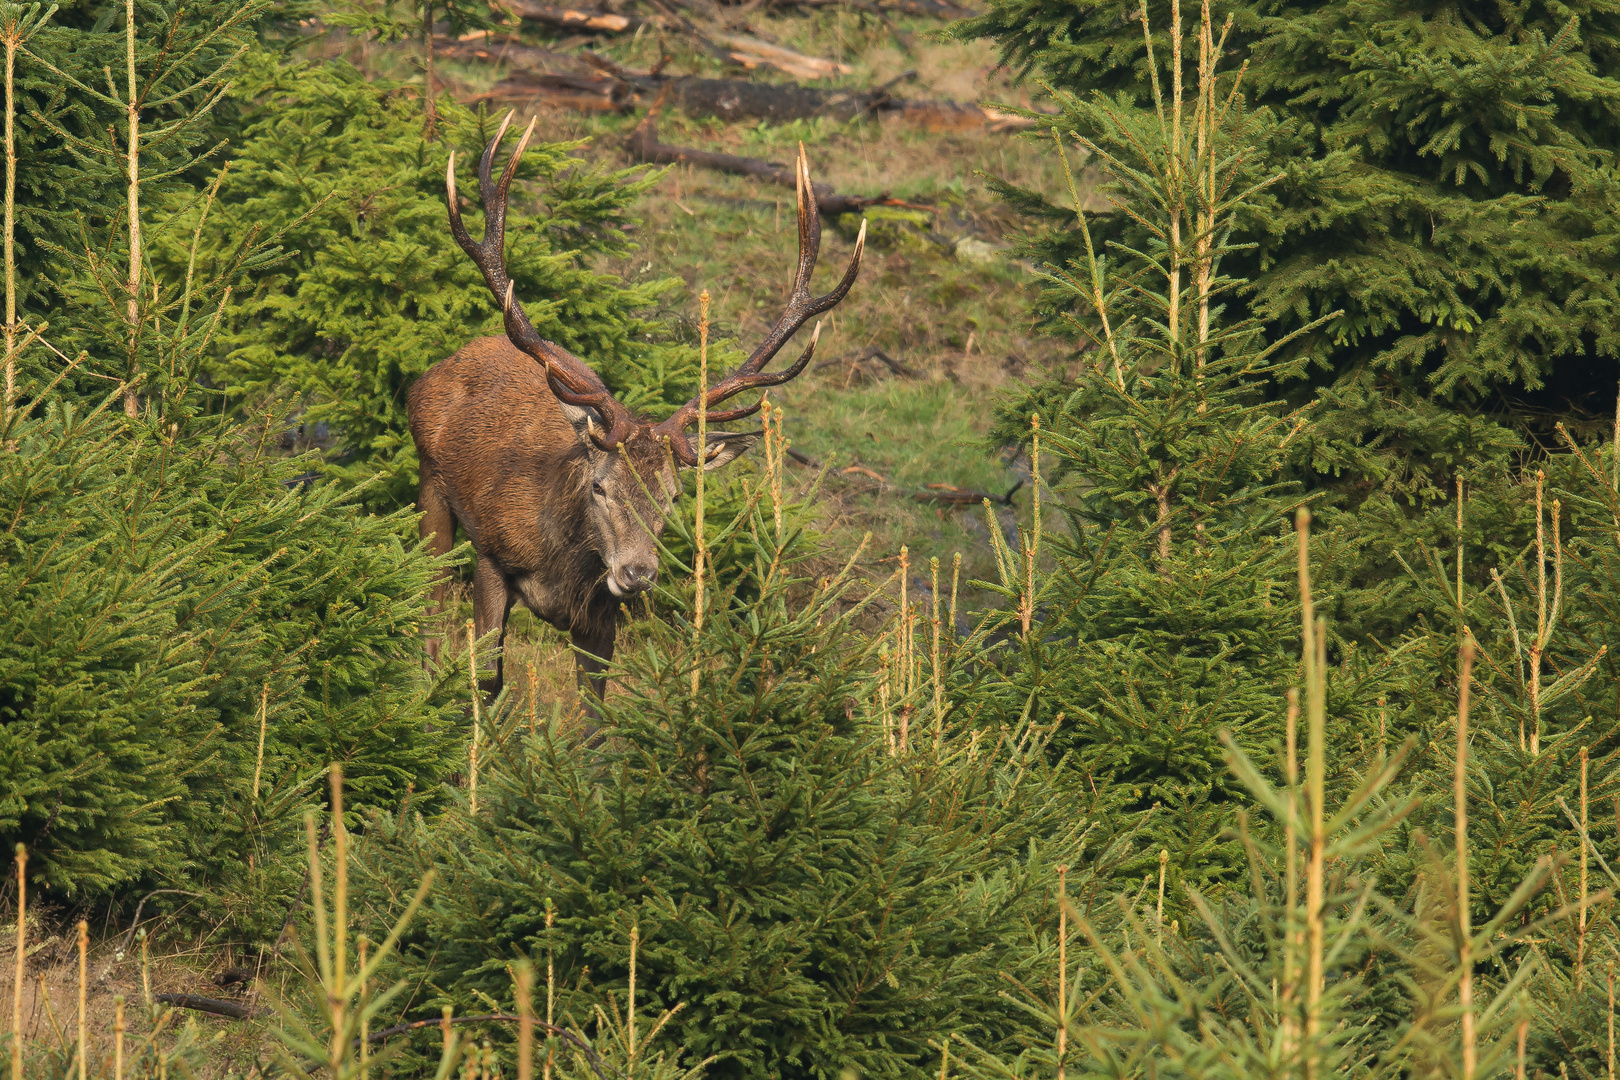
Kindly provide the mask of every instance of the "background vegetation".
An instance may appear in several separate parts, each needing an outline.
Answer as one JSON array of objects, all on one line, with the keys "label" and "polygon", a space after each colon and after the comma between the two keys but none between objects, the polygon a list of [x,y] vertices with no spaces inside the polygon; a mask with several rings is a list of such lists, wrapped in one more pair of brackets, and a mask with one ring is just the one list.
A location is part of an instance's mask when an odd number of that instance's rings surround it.
[{"label": "background vegetation", "polygon": [[[914,93],[1022,107],[1022,131],[919,132],[895,118],[728,122],[658,106],[663,139],[772,158],[802,140],[837,191],[877,195],[870,262],[823,335],[822,366],[773,397],[763,451],[707,488],[703,529],[687,492],[664,538],[667,583],[633,613],[598,745],[580,744],[566,644],[519,616],[501,699],[471,707],[466,647],[426,666],[424,635],[462,635],[463,609],[426,615],[432,574],[469,565],[465,545],[439,563],[417,545],[402,397],[414,376],[499,320],[443,226],[442,173],[484,143],[519,47],[561,54],[583,43],[529,24],[488,60],[420,38],[512,29],[484,6],[175,7],[0,7],[16,185],[8,188],[6,394],[0,426],[0,832],[19,846],[11,899],[14,1076],[519,1076],[1593,1076],[1613,1077],[1620,693],[1611,648],[1620,583],[1620,422],[1612,419],[1612,14],[1602,7],[1005,3],[949,25],[885,6],[658,9],[659,27],[602,42],[597,68],[726,74],[703,33],[735,28],[847,64],[846,90],[915,68]],[[757,180],[627,163],[622,142],[642,114],[547,112],[547,140],[526,157],[508,263],[539,329],[591,359],[623,400],[655,416],[691,394],[698,357],[693,292],[714,296],[723,365],[773,319],[788,265],[792,206]],[[828,263],[852,246],[854,217],[828,223]]]}]

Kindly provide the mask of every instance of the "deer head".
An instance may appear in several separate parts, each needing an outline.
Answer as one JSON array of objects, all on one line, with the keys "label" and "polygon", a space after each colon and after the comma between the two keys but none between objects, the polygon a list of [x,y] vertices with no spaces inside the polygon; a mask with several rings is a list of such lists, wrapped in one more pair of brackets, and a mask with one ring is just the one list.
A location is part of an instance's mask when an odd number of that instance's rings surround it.
[{"label": "deer head", "polygon": [[835,306],[847,295],[856,278],[864,248],[865,222],[861,227],[852,258],[839,284],[829,293],[814,297],[808,289],[818,259],[821,229],[802,144],[797,159],[798,261],[787,306],[765,338],[740,366],[659,423],[639,416],[615,399],[595,372],[575,355],[538,335],[516,297],[504,264],[504,233],[509,188],[536,125],[532,119],[497,181],[492,179],[492,164],[514,115],[509,112],[480,158],[478,178],[485,215],[484,236],[475,243],[462,222],[455,180],[455,154],[451,154],[446,179],[452,236],[479,269],[503,312],[505,332],[512,344],[543,366],[548,383],[587,454],[585,524],[606,569],[606,585],[616,597],[648,589],[655,579],[658,562],[656,542],[678,489],[675,468],[720,468],[748,450],[762,433],[708,432],[701,448],[686,433],[704,413],[708,424],[733,422],[757,413],[762,401],[722,410],[715,408],[740,393],[781,385],[802,374],[813,356],[821,329],[818,322],[805,349],[792,365],[771,373],[763,369],[805,323]]}]

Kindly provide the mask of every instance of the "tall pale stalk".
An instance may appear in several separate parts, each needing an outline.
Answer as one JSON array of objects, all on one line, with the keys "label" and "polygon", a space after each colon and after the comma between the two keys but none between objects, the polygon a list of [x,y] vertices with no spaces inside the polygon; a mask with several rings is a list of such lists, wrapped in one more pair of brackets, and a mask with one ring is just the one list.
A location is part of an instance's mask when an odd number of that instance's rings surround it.
[{"label": "tall pale stalk", "polygon": [[88,1080],[88,1026],[87,1003],[88,968],[88,922],[81,919],[77,926],[78,950],[77,1076],[79,1080]]},{"label": "tall pale stalk", "polygon": [[425,136],[430,139],[436,137],[437,120],[436,99],[435,46],[433,34],[433,0],[423,0],[423,32],[425,80],[424,96],[425,114]]},{"label": "tall pale stalk", "polygon": [[1067,896],[1066,887],[1067,865],[1058,865],[1059,881],[1058,905],[1059,909],[1059,968],[1058,1017],[1056,1034],[1057,1080],[1065,1080],[1065,1061],[1067,1045],[1068,998],[1067,987]]},{"label": "tall pale stalk", "polygon": [[125,415],[133,419],[139,411],[135,383],[138,374],[139,316],[139,296],[142,260],[142,240],[140,218],[140,182],[139,175],[140,122],[135,55],[135,0],[126,0],[126,131],[127,141],[126,158],[129,259],[127,278],[127,310],[128,354],[123,399]]},{"label": "tall pale stalk", "polygon": [[1466,634],[1460,649],[1460,678],[1454,782],[1459,984],[1459,1004],[1461,1009],[1463,1080],[1473,1080],[1476,1067],[1476,1041],[1473,993],[1473,960],[1467,840],[1467,793],[1466,788],[1467,744],[1472,670],[1475,654],[1471,636]]},{"label": "tall pale stalk", "polygon": [[1300,812],[1298,790],[1297,736],[1300,709],[1298,689],[1290,688],[1286,694],[1285,761],[1286,804],[1285,829],[1285,923],[1283,965],[1283,982],[1280,1005],[1282,1050],[1286,1061],[1297,1051],[1299,1039],[1298,1008],[1299,1003],[1298,978],[1300,947],[1300,928],[1297,916],[1299,892],[1298,839],[1296,825]]},{"label": "tall pale stalk", "polygon": [[1577,952],[1575,974],[1575,986],[1578,993],[1582,988],[1587,935],[1588,877],[1588,812],[1589,808],[1588,789],[1589,747],[1583,746],[1580,750],[1580,828],[1579,898]]},{"label": "tall pale stalk", "polygon": [[15,395],[16,327],[15,238],[16,167],[14,74],[16,53],[21,41],[16,21],[9,18],[4,28],[5,67],[4,76],[5,110],[4,131],[6,166],[4,202],[4,229],[3,246],[5,282],[4,369],[4,397],[0,404],[0,419],[8,414]]},{"label": "tall pale stalk", "polygon": [[1307,741],[1305,800],[1310,831],[1306,870],[1305,943],[1306,975],[1305,987],[1306,1007],[1304,1030],[1307,1078],[1315,1075],[1316,1043],[1320,1033],[1321,1002],[1324,986],[1324,887],[1326,846],[1325,787],[1325,629],[1316,619],[1309,577],[1309,511],[1301,507],[1297,517],[1298,541],[1298,569],[1303,621],[1303,653],[1305,666]]},{"label": "tall pale stalk", "polygon": [[15,848],[15,859],[17,890],[17,917],[14,962],[14,986],[12,1020],[11,1061],[11,1080],[23,1080],[21,1022],[22,999],[26,962],[26,924],[27,904],[26,871],[27,854],[25,846],[19,842]]},{"label": "tall pale stalk", "polygon": [[698,696],[700,677],[699,653],[704,611],[704,586],[706,551],[704,512],[705,478],[707,459],[707,374],[710,295],[706,289],[700,295],[700,384],[698,396],[697,448],[696,455],[698,462],[695,481],[695,516],[694,527],[695,545],[694,568],[695,580],[693,662],[691,677],[691,692],[694,704]]},{"label": "tall pale stalk", "polygon": [[16,391],[15,367],[18,352],[17,299],[15,256],[16,167],[17,163],[15,128],[15,71],[17,52],[56,10],[54,5],[41,15],[36,6],[26,10],[20,5],[9,5],[0,22],[0,38],[5,51],[4,88],[5,101],[4,136],[6,164],[3,230],[3,252],[5,281],[4,362],[3,396],[0,400],[0,421],[8,416]]}]

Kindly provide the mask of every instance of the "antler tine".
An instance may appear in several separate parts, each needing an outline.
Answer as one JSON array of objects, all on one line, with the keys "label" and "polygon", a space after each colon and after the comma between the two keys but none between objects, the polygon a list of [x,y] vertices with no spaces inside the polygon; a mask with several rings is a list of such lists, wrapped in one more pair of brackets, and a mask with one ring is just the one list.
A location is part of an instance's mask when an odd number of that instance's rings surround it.
[{"label": "antler tine", "polygon": [[[779,372],[767,374],[761,370],[806,322],[836,306],[847,295],[856,279],[864,253],[867,225],[863,219],[850,263],[835,289],[819,297],[810,294],[811,279],[818,257],[821,234],[819,211],[805,151],[801,142],[796,167],[799,250],[789,303],[764,340],[736,370],[711,387],[701,405],[711,421],[719,423],[752,415],[759,405],[724,411],[713,411],[715,406],[744,391],[780,385],[800,375],[813,355],[821,327],[817,326],[810,343],[794,364]],[[673,438],[696,420],[701,403],[696,396],[656,428],[660,434],[672,436],[672,448],[685,465],[696,465],[696,457],[683,438]]]},{"label": "antler tine", "polygon": [[532,118],[497,182],[492,181],[492,163],[516,110],[509,111],[485,149],[479,163],[479,186],[485,214],[484,236],[477,243],[472,240],[462,220],[454,174],[455,160],[452,152],[446,178],[451,231],[458,244],[481,271],[495,299],[501,305],[506,333],[512,343],[543,365],[550,388],[559,399],[571,404],[591,407],[601,413],[609,428],[604,434],[591,429],[592,438],[604,451],[613,449],[628,436],[635,422],[631,413],[613,397],[599,377],[583,361],[538,334],[514,294],[514,284],[506,273],[504,258],[505,219],[510,185],[535,130],[536,120]]}]

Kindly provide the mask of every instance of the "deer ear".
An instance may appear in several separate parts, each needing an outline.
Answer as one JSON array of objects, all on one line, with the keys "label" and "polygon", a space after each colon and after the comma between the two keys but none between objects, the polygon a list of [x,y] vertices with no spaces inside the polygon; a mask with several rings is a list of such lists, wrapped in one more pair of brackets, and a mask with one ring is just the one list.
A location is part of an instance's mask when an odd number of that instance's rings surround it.
[{"label": "deer ear", "polygon": [[558,404],[580,442],[591,452],[600,452],[591,438],[592,429],[598,432],[605,430],[605,426],[599,415],[592,409],[559,401]]},{"label": "deer ear", "polygon": [[[738,433],[726,432],[708,432],[706,438],[708,458],[704,466],[706,472],[722,467],[749,450],[763,437],[763,431]],[[688,441],[696,453],[696,434],[688,434]]]}]

